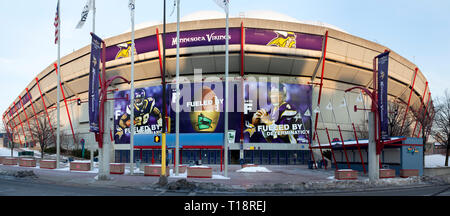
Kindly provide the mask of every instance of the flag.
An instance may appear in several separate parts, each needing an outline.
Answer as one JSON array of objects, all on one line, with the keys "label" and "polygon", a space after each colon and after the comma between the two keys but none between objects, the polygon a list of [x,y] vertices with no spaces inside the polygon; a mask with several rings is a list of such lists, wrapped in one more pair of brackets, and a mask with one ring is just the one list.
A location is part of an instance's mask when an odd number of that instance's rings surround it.
[{"label": "flag", "polygon": [[93,2],[92,0],[88,0],[85,5],[81,14],[81,18],[79,22],[76,27],[78,29],[82,28],[87,19],[87,17],[89,13],[89,11],[93,9]]},{"label": "flag", "polygon": [[178,0],[174,0],[174,2],[171,13],[170,12],[170,16],[172,16],[175,10],[176,5],[177,1]]},{"label": "flag", "polygon": [[218,6],[222,7],[225,11],[226,12],[228,12],[228,8],[229,0],[214,0],[214,1]]},{"label": "flag", "polygon": [[59,0],[58,1],[56,11],[55,19],[54,23],[55,29],[55,43],[56,45],[59,39],[59,29],[60,31],[59,27],[60,23],[59,10]]},{"label": "flag", "polygon": [[134,16],[135,4],[135,0],[129,0],[128,6],[130,10],[131,16]]}]

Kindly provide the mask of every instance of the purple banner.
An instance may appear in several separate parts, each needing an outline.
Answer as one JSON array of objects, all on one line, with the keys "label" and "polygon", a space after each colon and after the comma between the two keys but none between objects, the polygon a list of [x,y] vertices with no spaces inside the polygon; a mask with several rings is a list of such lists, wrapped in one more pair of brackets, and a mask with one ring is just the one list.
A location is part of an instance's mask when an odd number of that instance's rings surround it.
[{"label": "purple banner", "polygon": [[244,143],[280,143],[303,144],[308,143],[307,136],[310,132],[311,126],[311,115],[312,87],[308,85],[258,82],[245,82],[245,109],[244,116],[245,120]]},{"label": "purple banner", "polygon": [[102,46],[101,48],[102,41],[99,37],[94,34],[92,34],[91,54],[90,61],[89,85],[89,123],[91,132],[99,132],[99,74],[100,72],[99,67],[101,60],[101,56]]},{"label": "purple banner", "polygon": [[389,139],[389,132],[388,109],[388,102],[387,98],[388,88],[388,68],[389,56],[389,52],[385,52],[376,57],[378,57],[378,103],[380,122],[381,135],[381,139],[385,140]]},{"label": "purple banner", "polygon": [[[135,103],[133,107],[134,109],[135,121],[135,134],[150,134],[161,133],[162,125],[162,85],[157,86],[135,89]],[[130,90],[126,90],[124,91],[119,91],[114,94],[115,101],[114,104],[114,121],[115,133],[114,138],[116,144],[126,144],[130,143],[130,117],[131,113],[130,106]]]},{"label": "purple banner", "polygon": [[292,32],[284,31],[273,30],[261,29],[247,28],[245,31],[245,36],[246,44],[264,45],[268,46],[283,47],[290,48],[305,49],[321,51],[323,42],[323,36]]},{"label": "purple banner", "polygon": [[[180,47],[208,46],[213,45],[225,45],[226,36],[226,28],[221,28],[219,29],[214,29],[198,30],[186,31],[180,32]],[[240,37],[241,32],[240,28],[229,28],[229,44],[240,44]],[[165,46],[167,49],[176,48],[176,32],[166,34],[166,39]]]}]

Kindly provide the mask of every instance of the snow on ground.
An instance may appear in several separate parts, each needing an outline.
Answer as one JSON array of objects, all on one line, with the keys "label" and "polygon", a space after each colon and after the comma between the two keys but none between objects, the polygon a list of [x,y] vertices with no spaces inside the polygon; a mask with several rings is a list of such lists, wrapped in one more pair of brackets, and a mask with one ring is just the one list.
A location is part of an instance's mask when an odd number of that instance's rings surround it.
[{"label": "snow on ground", "polygon": [[444,167],[445,163],[445,156],[440,154],[436,154],[432,155],[426,155],[425,158],[425,168],[431,168],[440,167]]},{"label": "snow on ground", "polygon": [[246,167],[235,171],[238,172],[272,172],[265,167],[261,167],[257,166],[259,167]]},{"label": "snow on ground", "polygon": [[[187,171],[186,171],[183,173],[179,173],[179,175],[177,176],[175,176],[175,171],[172,169],[171,168],[169,174],[170,172],[169,178],[187,178]],[[230,179],[229,177],[225,177],[221,175],[217,175],[213,174],[211,179]]]},{"label": "snow on ground", "polygon": [[[0,156],[5,156],[10,157],[11,155],[11,150],[8,148],[0,148]],[[18,157],[18,153],[15,149],[13,152],[13,156],[16,157]]]}]

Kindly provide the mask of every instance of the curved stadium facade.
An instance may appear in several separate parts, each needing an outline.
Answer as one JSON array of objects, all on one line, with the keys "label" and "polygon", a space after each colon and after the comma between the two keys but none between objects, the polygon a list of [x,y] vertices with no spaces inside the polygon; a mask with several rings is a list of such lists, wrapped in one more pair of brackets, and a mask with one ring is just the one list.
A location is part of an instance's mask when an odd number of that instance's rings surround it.
[{"label": "curved stadium facade", "polygon": [[[331,139],[340,138],[339,125],[344,140],[354,139],[353,123],[359,128],[367,127],[367,113],[363,111],[354,112],[353,106],[370,108],[371,99],[357,91],[343,92],[354,86],[372,88],[374,57],[390,48],[334,29],[314,25],[250,18],[231,18],[230,23],[229,63],[231,107],[228,124],[230,129],[236,131],[235,140],[229,146],[231,163],[236,163],[242,148],[247,161],[264,164],[292,164],[305,163],[310,157],[308,136],[317,126],[318,138],[325,144],[328,139],[325,129],[329,130]],[[219,163],[221,142],[214,142],[223,138],[223,91],[225,63],[225,19],[220,19],[182,22],[180,26],[180,73],[182,80],[182,100],[180,118],[180,132],[185,137],[181,157],[184,162],[201,159],[205,163]],[[61,148],[75,148],[80,139],[84,139],[88,147],[97,147],[93,133],[89,131],[88,95],[89,81],[90,45],[61,58],[61,83],[68,108],[61,97],[61,118],[62,132],[66,137]],[[141,118],[137,133],[158,133],[161,123],[158,113],[162,108],[161,69],[162,25],[136,30],[135,86],[144,96],[142,111],[137,116]],[[56,115],[57,76],[52,63],[27,85],[3,116],[4,123],[15,132],[14,142],[23,144],[34,142],[27,126],[37,117],[49,115],[54,120]],[[430,96],[427,80],[417,66],[391,50],[389,57],[388,100],[401,104],[410,104],[412,110],[419,110]],[[113,159],[117,162],[128,162],[130,149],[126,117],[130,84],[117,80],[110,89],[114,92],[114,127],[110,129],[113,140]],[[118,75],[130,80],[130,32],[106,39],[106,78]],[[175,81],[176,61],[176,23],[167,24],[166,43],[166,71],[168,86],[170,133],[174,133],[173,90]],[[156,145],[136,142],[135,159],[142,157],[143,163],[158,162],[160,153]],[[205,135],[217,134],[222,137],[217,139]],[[274,95],[278,95],[279,102],[275,103]],[[316,123],[315,113],[320,110]],[[318,142],[314,138],[312,146]]]}]

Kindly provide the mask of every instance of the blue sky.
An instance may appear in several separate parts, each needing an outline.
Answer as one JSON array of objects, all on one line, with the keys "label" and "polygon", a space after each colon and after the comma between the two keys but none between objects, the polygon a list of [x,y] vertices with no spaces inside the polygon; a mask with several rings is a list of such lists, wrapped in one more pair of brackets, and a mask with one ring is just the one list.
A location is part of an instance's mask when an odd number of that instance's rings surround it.
[{"label": "blue sky", "polygon": [[[441,96],[448,85],[450,78],[450,0],[380,0],[372,1],[350,0],[311,0],[307,1],[299,0],[272,1],[266,0],[231,0],[230,7],[230,17],[236,17],[241,12],[247,13],[254,12],[279,13],[301,21],[319,21],[333,25],[351,34],[382,44],[418,65],[430,83],[432,97]],[[57,47],[54,43],[54,20],[57,0],[41,0],[37,1],[23,0],[0,0],[0,8],[2,12],[1,32],[0,37],[2,52],[0,52],[0,68],[4,78],[0,80],[0,110],[2,114],[29,82],[33,80],[39,72],[56,60],[57,52]],[[89,44],[91,39],[89,33],[92,29],[92,12],[82,30],[75,28],[86,0],[61,0],[62,37],[61,42],[61,52],[62,56],[66,55]],[[127,31],[130,27],[130,15],[127,5],[129,0],[96,0],[97,13],[96,20],[96,33],[104,39]],[[162,0],[136,0],[136,24],[162,22]],[[181,17],[200,11],[215,11],[222,13],[221,9],[211,0],[181,0]],[[172,10],[173,0],[167,0],[167,10],[169,14]],[[176,12],[166,20],[172,22],[176,21]]]}]

